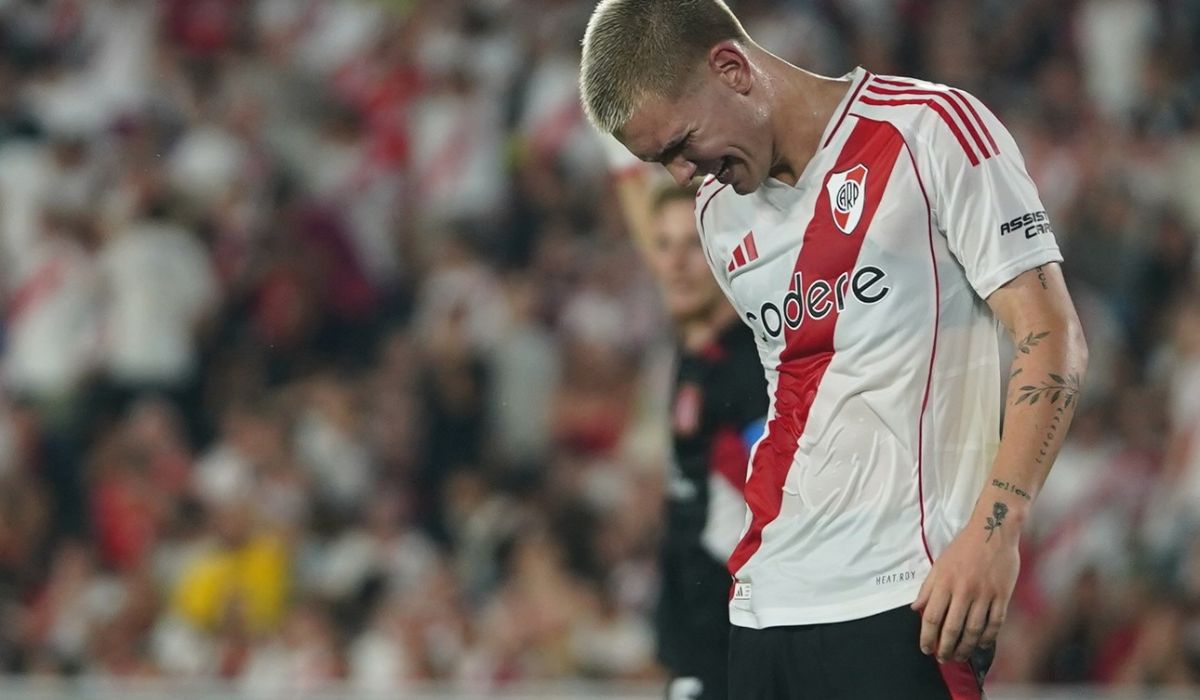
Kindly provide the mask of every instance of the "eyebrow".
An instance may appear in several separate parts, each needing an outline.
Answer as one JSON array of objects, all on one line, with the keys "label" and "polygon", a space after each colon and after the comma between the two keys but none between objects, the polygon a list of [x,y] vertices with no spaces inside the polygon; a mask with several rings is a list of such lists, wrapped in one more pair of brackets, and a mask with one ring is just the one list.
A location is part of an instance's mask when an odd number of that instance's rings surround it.
[{"label": "eyebrow", "polygon": [[668,154],[677,149],[687,140],[691,133],[690,130],[674,138],[665,146],[659,151],[646,157],[647,162],[661,162]]}]

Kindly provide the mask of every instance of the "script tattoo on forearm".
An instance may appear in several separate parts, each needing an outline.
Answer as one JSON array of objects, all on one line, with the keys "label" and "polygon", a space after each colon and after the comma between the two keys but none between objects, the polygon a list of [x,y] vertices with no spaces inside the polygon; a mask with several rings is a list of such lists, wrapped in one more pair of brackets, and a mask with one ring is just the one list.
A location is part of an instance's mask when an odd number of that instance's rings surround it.
[{"label": "script tattoo on forearm", "polygon": [[1043,290],[1048,290],[1048,286],[1046,277],[1042,266],[1036,268],[1039,281]]},{"label": "script tattoo on forearm", "polygon": [[1031,495],[1026,491],[1015,485],[1008,482],[996,479],[993,479],[991,483],[993,487],[995,487],[1014,494],[1028,501],[1032,499]]},{"label": "script tattoo on forearm", "polygon": [[1064,414],[1076,403],[1082,381],[1078,374],[1069,374],[1065,377],[1050,372],[1049,381],[1043,380],[1039,386],[1025,385],[1020,388],[1021,393],[1015,404],[1027,403],[1031,406],[1043,398],[1055,408],[1051,421],[1046,427],[1039,455],[1035,460],[1039,465],[1043,464],[1049,453],[1054,438],[1061,427]]},{"label": "script tattoo on forearm", "polygon": [[988,533],[987,537],[985,541],[990,541],[995,531],[1000,528],[1008,512],[1008,506],[1002,502],[998,501],[993,504],[993,515],[988,517],[985,529]]},{"label": "script tattoo on forearm", "polygon": [[1018,343],[1017,350],[1023,354],[1030,354],[1031,348],[1037,345],[1044,339],[1050,335],[1049,331],[1038,333],[1032,332]]}]

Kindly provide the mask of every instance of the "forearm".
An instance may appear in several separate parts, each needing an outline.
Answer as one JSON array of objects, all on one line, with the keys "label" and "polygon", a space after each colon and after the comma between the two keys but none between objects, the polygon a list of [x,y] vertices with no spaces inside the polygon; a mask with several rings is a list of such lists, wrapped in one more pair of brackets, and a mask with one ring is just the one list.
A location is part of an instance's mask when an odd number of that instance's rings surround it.
[{"label": "forearm", "polygon": [[644,257],[649,253],[653,214],[652,207],[652,174],[647,165],[632,155],[624,145],[611,135],[601,135],[601,144],[604,150],[613,189],[623,220],[635,246]]},{"label": "forearm", "polygon": [[980,528],[987,539],[999,535],[1011,540],[1017,537],[1064,441],[1076,410],[1086,371],[1086,347],[1077,322],[1073,318],[1062,322],[1024,324],[1013,333],[1017,350],[1006,392],[1006,412],[1001,442],[969,527]]},{"label": "forearm", "polygon": [[964,661],[974,648],[994,644],[1005,619],[1019,571],[1018,535],[1060,449],[1076,409],[1086,369],[1087,352],[1078,318],[1057,264],[1051,263],[1024,272],[985,298],[996,317],[1012,334],[1017,350],[1006,394],[1006,414],[1000,447],[968,525],[938,557],[912,608],[922,611],[921,650],[926,653],[936,653],[942,662],[950,657]]},{"label": "forearm", "polygon": [[614,174],[613,187],[626,225],[634,245],[643,256],[647,256],[649,252],[652,227],[652,210],[650,179],[649,173],[645,169],[628,168]]}]

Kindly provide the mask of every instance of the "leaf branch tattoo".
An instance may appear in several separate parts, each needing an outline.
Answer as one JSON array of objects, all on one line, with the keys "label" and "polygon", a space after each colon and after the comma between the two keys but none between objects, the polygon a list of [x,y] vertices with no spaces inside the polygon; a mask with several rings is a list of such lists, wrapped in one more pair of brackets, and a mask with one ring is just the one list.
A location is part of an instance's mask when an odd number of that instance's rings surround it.
[{"label": "leaf branch tattoo", "polygon": [[1030,349],[1034,346],[1038,345],[1040,341],[1049,336],[1051,332],[1047,331],[1036,334],[1032,332],[1019,342],[1017,349],[1021,354],[1030,354]]},{"label": "leaf branch tattoo", "polygon": [[1039,399],[1045,398],[1046,402],[1054,406],[1055,410],[1050,422],[1046,427],[1039,453],[1034,459],[1037,464],[1042,465],[1050,454],[1053,441],[1062,424],[1065,412],[1075,404],[1081,388],[1081,377],[1073,372],[1065,377],[1049,372],[1049,381],[1043,380],[1039,386],[1027,385],[1020,387],[1020,395],[1014,404],[1027,403],[1031,406],[1037,403]]},{"label": "leaf branch tattoo", "polygon": [[995,531],[1000,528],[1004,520],[1008,513],[1008,508],[1007,504],[998,501],[993,504],[993,515],[988,517],[985,530],[989,533],[985,541],[990,541]]},{"label": "leaf branch tattoo", "polygon": [[1049,373],[1049,381],[1043,380],[1039,386],[1027,385],[1020,387],[1021,394],[1015,402],[1016,404],[1027,403],[1034,406],[1040,398],[1046,398],[1048,403],[1056,405],[1062,400],[1061,408],[1070,408],[1075,401],[1080,390],[1081,380],[1078,374],[1069,374],[1065,378],[1061,375]]}]

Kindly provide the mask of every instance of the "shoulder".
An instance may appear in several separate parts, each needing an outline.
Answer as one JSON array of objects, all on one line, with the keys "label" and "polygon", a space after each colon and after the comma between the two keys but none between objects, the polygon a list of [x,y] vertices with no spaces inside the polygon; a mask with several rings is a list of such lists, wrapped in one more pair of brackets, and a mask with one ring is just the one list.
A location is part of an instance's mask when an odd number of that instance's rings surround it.
[{"label": "shoulder", "polygon": [[998,126],[998,121],[978,98],[961,89],[938,83],[901,76],[871,75],[864,83],[851,108],[851,113],[858,117],[891,124],[902,134],[911,148],[918,145],[963,155],[973,166],[999,153],[994,132]]}]

